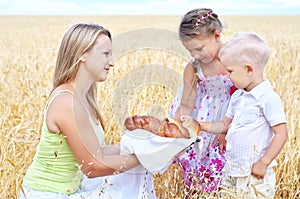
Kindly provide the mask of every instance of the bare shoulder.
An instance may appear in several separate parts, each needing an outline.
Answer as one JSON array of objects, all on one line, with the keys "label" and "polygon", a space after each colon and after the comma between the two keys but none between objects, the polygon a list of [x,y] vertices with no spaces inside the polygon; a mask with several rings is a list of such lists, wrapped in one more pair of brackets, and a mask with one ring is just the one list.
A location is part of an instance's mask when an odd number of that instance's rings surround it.
[{"label": "bare shoulder", "polygon": [[185,70],[192,71],[196,70],[195,69],[195,68],[192,62],[188,62],[185,68]]},{"label": "bare shoulder", "polygon": [[74,102],[74,97],[72,93],[68,92],[64,92],[60,94],[56,96],[55,96],[48,108],[49,112],[53,111],[56,112],[60,111],[61,110],[65,111],[67,110],[71,110],[73,106]]},{"label": "bare shoulder", "polygon": [[184,77],[188,79],[193,79],[195,70],[193,65],[190,61],[186,66],[184,70]]},{"label": "bare shoulder", "polygon": [[73,123],[75,118],[73,117],[76,115],[83,116],[87,113],[86,112],[78,100],[76,100],[76,99],[72,93],[68,92],[63,92],[55,97],[49,105],[46,118],[47,125],[49,130],[53,132],[61,132],[61,128],[63,125],[67,125]]}]

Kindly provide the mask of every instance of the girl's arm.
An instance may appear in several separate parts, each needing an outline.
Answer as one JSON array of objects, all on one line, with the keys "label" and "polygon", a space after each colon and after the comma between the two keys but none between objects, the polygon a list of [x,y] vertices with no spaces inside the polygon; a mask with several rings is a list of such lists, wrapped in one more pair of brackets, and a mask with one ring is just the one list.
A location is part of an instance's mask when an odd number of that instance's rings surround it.
[{"label": "girl's arm", "polygon": [[184,71],[183,78],[183,89],[181,101],[180,105],[177,110],[175,114],[175,118],[179,119],[181,116],[182,115],[190,115],[192,112],[194,105],[196,95],[195,92],[195,88],[193,87],[194,79],[194,68],[191,62],[185,67]]},{"label": "girl's arm", "polygon": [[116,173],[125,171],[139,165],[139,162],[137,158],[134,154],[126,155],[117,155],[118,147],[114,148],[114,153],[108,152],[107,147],[102,148],[99,143],[97,138],[88,118],[89,118],[89,114],[82,104],[71,93],[63,93],[55,98],[49,107],[47,115],[47,124],[58,129],[52,132],[62,132],[65,137],[70,148],[80,165],[82,171],[89,177],[94,177],[110,175]]},{"label": "girl's arm", "polygon": [[260,159],[260,160],[253,164],[252,167],[251,174],[256,177],[260,179],[264,178],[267,168],[271,162],[275,159],[282,149],[288,138],[288,134],[287,127],[286,123],[282,123],[272,127],[272,129],[275,135],[272,139],[270,145],[265,153]]}]

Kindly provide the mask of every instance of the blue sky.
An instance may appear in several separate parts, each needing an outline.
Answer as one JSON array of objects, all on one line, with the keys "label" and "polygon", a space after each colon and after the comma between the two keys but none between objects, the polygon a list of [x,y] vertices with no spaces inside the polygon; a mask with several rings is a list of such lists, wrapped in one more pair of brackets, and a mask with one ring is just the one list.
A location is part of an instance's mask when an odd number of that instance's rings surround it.
[{"label": "blue sky", "polygon": [[300,15],[300,0],[148,0],[150,1],[142,0],[64,0],[0,0],[0,15],[181,15],[194,8],[206,7],[211,8],[217,13],[224,15]]}]

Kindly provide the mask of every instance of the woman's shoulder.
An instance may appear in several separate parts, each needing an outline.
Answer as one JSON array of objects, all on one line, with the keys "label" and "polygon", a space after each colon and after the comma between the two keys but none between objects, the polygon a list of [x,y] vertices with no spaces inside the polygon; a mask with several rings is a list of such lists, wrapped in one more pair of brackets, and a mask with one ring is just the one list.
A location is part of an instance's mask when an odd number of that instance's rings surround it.
[{"label": "woman's shoulder", "polygon": [[73,86],[68,84],[64,84],[60,85],[55,88],[50,92],[50,96],[54,95],[52,94],[57,94],[68,93],[73,94]]},{"label": "woman's shoulder", "polygon": [[72,103],[74,96],[72,91],[66,89],[56,88],[50,94],[48,100],[48,105],[59,102],[58,105],[63,105],[70,104],[71,101]]},{"label": "woman's shoulder", "polygon": [[70,92],[64,91],[60,89],[54,89],[50,94],[45,108],[46,120],[47,128],[52,132],[61,132],[60,127],[59,129],[58,123],[62,122],[66,123],[66,119],[71,117],[73,114],[72,106],[73,102],[73,96]]},{"label": "woman's shoulder", "polygon": [[74,101],[74,97],[72,93],[67,91],[60,91],[53,93],[53,95],[52,96],[53,100],[58,101],[63,104],[68,103],[70,104],[70,102]]},{"label": "woman's shoulder", "polygon": [[[49,130],[52,130],[53,132],[57,131],[61,131],[71,124],[75,121],[77,122],[81,121],[86,122],[86,118],[88,118],[88,116],[85,109],[80,102],[74,95],[74,94],[68,91],[58,89],[53,91],[50,97],[50,100],[46,110],[47,110],[47,123]],[[67,131],[63,132],[66,133]]]},{"label": "woman's shoulder", "polygon": [[46,107],[48,109],[54,110],[56,112],[60,112],[63,114],[64,112],[69,113],[75,111],[72,109],[76,108],[77,111],[84,110],[82,107],[80,102],[78,98],[76,98],[72,90],[68,88],[60,86],[52,90],[48,99],[48,101]]}]

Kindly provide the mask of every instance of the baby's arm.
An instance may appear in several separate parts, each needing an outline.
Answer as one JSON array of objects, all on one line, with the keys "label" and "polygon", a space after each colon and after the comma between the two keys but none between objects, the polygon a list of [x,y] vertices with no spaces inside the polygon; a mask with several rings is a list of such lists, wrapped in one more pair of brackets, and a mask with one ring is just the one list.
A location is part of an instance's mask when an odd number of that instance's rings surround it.
[{"label": "baby's arm", "polygon": [[194,106],[195,96],[195,91],[193,86],[194,80],[194,70],[195,70],[192,64],[190,62],[185,68],[183,77],[184,79],[183,90],[180,105],[176,111],[175,116],[175,118],[179,119],[181,115],[190,115],[192,112]]},{"label": "baby's arm", "polygon": [[228,129],[229,124],[232,122],[232,119],[229,118],[225,116],[224,120],[223,121],[213,122],[199,122],[201,126],[201,130],[212,133],[219,134],[226,134]]},{"label": "baby's arm", "polygon": [[286,123],[282,123],[272,127],[272,131],[273,130],[275,135],[272,140],[269,147],[263,156],[255,163],[252,166],[251,174],[256,177],[260,179],[263,179],[266,173],[267,168],[270,163],[275,159],[282,149],[287,140],[288,136],[287,127]]},{"label": "baby's arm", "polygon": [[[228,129],[229,124],[231,123],[232,119],[229,118],[225,116],[224,120],[223,121],[215,122],[197,122],[199,123],[201,127],[200,127],[202,131],[204,131],[217,134],[226,134]],[[194,120],[191,116],[185,115],[184,114],[181,118],[183,127],[184,126],[186,122],[187,123],[192,120]]]}]

